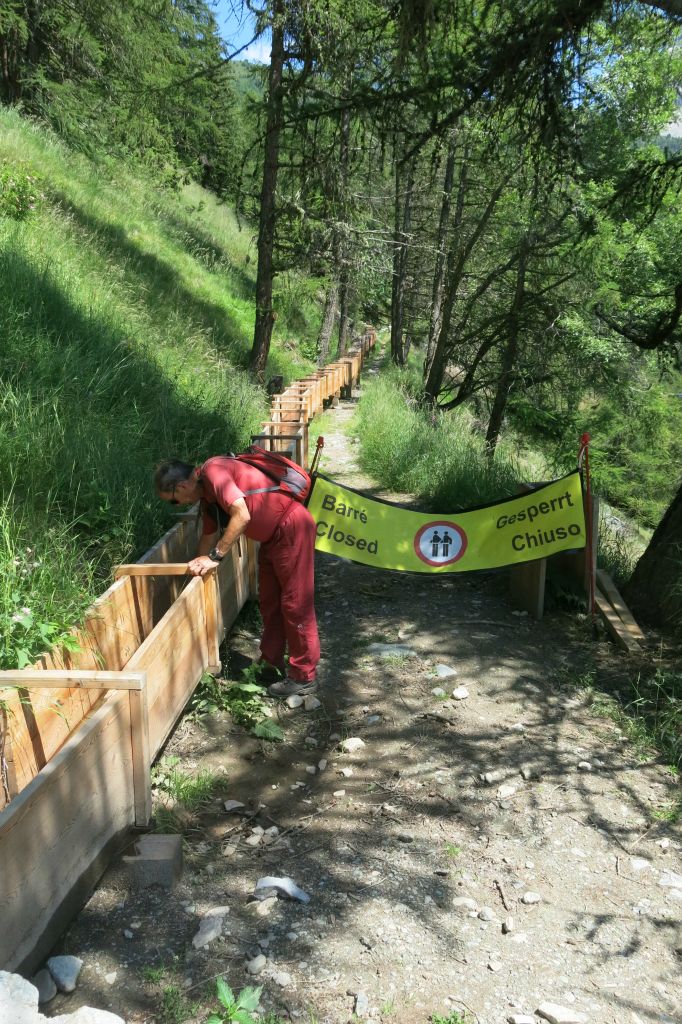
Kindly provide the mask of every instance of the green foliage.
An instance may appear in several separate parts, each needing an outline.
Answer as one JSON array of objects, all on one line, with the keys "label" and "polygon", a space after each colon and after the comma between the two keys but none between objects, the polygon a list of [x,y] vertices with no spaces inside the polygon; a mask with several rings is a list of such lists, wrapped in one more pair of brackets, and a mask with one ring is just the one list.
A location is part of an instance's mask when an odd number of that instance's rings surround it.
[{"label": "green foliage", "polygon": [[223,1009],[217,1013],[211,1014],[205,1024],[252,1024],[254,1013],[258,1008],[263,987],[246,987],[236,996],[224,978],[218,978],[216,983],[217,989],[217,997]]},{"label": "green foliage", "polygon": [[591,712],[598,717],[608,718],[615,722],[633,745],[638,756],[643,760],[650,757],[658,748],[676,771],[682,764],[682,673],[660,668],[651,676],[638,675],[635,679],[625,679],[618,695],[609,694],[598,687],[596,673],[587,673],[573,681],[576,688],[583,692],[589,701]]},{"label": "green foliage", "polygon": [[451,1011],[446,1017],[439,1014],[433,1014],[430,1019],[432,1024],[471,1024],[471,1017],[466,1013],[461,1013],[457,1011]]},{"label": "green foliage", "polygon": [[478,505],[514,493],[521,475],[512,458],[501,453],[493,463],[486,459],[484,441],[474,430],[471,417],[464,409],[440,415],[419,407],[411,393],[418,385],[414,377],[392,369],[364,387],[358,410],[358,433],[361,439],[360,459],[362,467],[380,481],[383,486],[399,492],[413,493],[438,512],[448,512]]},{"label": "green foliage", "polygon": [[199,1004],[190,1002],[182,991],[176,986],[168,986],[163,993],[160,1014],[162,1024],[182,1024],[195,1014],[199,1008]]},{"label": "green foliage", "polygon": [[27,168],[20,165],[9,165],[0,163],[0,217],[5,217],[20,221],[26,219],[37,207],[41,198],[39,178]]},{"label": "green foliage", "polygon": [[[0,560],[0,661],[9,669],[26,656],[32,661],[49,643],[63,640],[89,603],[109,584],[112,564],[133,560],[174,522],[170,509],[154,499],[150,482],[154,463],[172,454],[200,461],[216,452],[242,449],[265,417],[266,399],[243,371],[253,331],[251,241],[230,212],[195,185],[176,195],[161,191],[113,161],[102,167],[71,153],[52,136],[11,111],[0,109],[0,159],[13,168],[19,164],[45,183],[45,200],[21,223],[0,216]],[[289,380],[310,369],[295,350],[282,350],[276,340],[271,364]],[[12,620],[25,606],[31,610],[32,622]],[[286,337],[289,329],[284,317],[277,326]]]},{"label": "green foliage", "polygon": [[283,731],[272,719],[272,711],[265,702],[266,688],[253,681],[257,671],[256,665],[243,670],[244,681],[232,684],[223,691],[224,706],[231,714],[237,723],[244,727],[258,738],[270,741],[281,741],[284,737]]}]

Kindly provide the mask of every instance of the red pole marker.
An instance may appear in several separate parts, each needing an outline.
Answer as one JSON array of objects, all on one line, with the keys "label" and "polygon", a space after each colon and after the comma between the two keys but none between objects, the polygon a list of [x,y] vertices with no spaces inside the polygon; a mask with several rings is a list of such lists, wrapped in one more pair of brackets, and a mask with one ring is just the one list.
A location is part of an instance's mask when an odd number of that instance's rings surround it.
[{"label": "red pole marker", "polygon": [[596,624],[595,591],[596,587],[594,565],[593,508],[589,462],[589,450],[590,434],[586,432],[581,435],[578,462],[578,466],[582,470],[584,462],[584,475],[586,498],[586,531],[588,566],[589,600],[589,609],[594,630]]},{"label": "red pole marker", "polygon": [[324,446],[324,438],[320,435],[317,440],[316,450],[313,459],[310,469],[311,476],[315,473],[319,464],[320,459],[322,450]]}]

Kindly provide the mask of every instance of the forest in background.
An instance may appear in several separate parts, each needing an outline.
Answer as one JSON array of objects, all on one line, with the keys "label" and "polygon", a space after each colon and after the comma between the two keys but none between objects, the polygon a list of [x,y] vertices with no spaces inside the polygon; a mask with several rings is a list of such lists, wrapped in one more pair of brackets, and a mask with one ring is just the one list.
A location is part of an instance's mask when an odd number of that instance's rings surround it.
[{"label": "forest in background", "polygon": [[[398,368],[417,362],[420,373],[405,372],[400,391],[428,429],[465,407],[492,463],[504,430],[537,447],[558,472],[574,462],[578,435],[590,430],[597,490],[647,528],[659,527],[628,594],[636,608],[673,627],[682,620],[681,543],[682,385],[679,318],[682,311],[682,217],[679,200],[682,164],[678,141],[663,134],[679,110],[681,11],[676,3],[539,2],[473,5],[442,2],[266,3],[258,10],[258,29],[272,35],[271,64],[261,72],[229,59],[210,6],[202,0],[138,0],[114,9],[96,0],[57,0],[49,5],[0,0],[0,100],[51,129],[107,176],[112,158],[134,166],[151,187],[169,195],[196,181],[230,206],[258,245],[245,298],[253,310],[253,341],[229,356],[260,384],[273,369],[269,340],[284,318],[304,357],[325,361],[335,349],[342,353],[363,321],[390,325],[391,357]],[[4,218],[29,221],[56,200],[25,155],[10,151],[0,170]],[[20,372],[11,354],[0,363],[3,382],[13,387]],[[320,304],[315,334],[304,309]]]}]

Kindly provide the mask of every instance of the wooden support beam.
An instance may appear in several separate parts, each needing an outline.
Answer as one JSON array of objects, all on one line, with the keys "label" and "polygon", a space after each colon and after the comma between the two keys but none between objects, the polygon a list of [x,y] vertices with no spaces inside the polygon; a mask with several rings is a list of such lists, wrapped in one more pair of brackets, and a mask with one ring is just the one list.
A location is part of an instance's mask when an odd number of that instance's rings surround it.
[{"label": "wooden support beam", "polygon": [[210,573],[203,577],[204,587],[204,607],[206,623],[208,654],[208,662],[207,671],[214,675],[218,675],[221,669],[217,587],[218,583],[217,573]]},{"label": "wooden support beam", "polygon": [[0,688],[7,687],[26,689],[50,689],[77,688],[101,690],[120,690],[139,691],[143,689],[146,681],[145,673],[84,670],[48,670],[25,669],[21,670],[0,670]]},{"label": "wooden support beam", "polygon": [[183,576],[188,574],[188,562],[180,563],[136,563],[119,565],[114,568],[114,574],[116,580],[124,576]]},{"label": "wooden support beam", "polygon": [[597,582],[600,590],[607,599],[621,620],[623,628],[634,641],[645,641],[646,637],[631,613],[609,574],[601,569],[597,569]]},{"label": "wooden support beam", "polygon": [[129,701],[134,800],[135,825],[145,828],[151,820],[152,808],[151,783],[151,757],[149,731],[149,716],[146,680],[146,673],[142,673],[144,684],[139,691],[129,691]]},{"label": "wooden support beam", "polygon": [[642,654],[639,645],[626,628],[617,613],[598,588],[595,592],[595,605],[603,617],[608,631],[618,646],[630,654]]}]

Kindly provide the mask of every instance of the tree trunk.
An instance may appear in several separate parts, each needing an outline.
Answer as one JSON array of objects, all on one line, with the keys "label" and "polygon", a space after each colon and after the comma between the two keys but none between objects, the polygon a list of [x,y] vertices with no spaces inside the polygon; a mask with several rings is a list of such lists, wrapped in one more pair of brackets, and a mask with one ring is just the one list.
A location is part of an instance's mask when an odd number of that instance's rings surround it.
[{"label": "tree trunk", "polygon": [[682,485],[655,531],[647,548],[639,560],[631,577],[624,589],[624,596],[636,617],[651,625],[679,630],[682,625]]},{"label": "tree trunk", "polygon": [[[338,357],[345,355],[348,346],[349,318],[350,262],[348,236],[345,231],[339,242],[339,261],[340,265],[339,280],[339,318]],[[350,111],[346,107],[341,115],[341,124],[339,162],[340,211],[344,222],[347,219],[348,166],[349,158],[350,120]]]},{"label": "tree trunk", "polygon": [[321,367],[325,366],[329,359],[330,344],[331,336],[333,332],[337,307],[338,285],[336,281],[332,281],[329,285],[326,296],[324,314],[318,338],[318,366]]},{"label": "tree trunk", "polygon": [[258,244],[258,262],[256,286],[256,313],[253,344],[248,369],[259,383],[263,385],[275,316],[272,306],[273,278],[273,257],[276,215],[276,190],[279,162],[282,104],[282,78],[284,62],[284,0],[275,0],[273,8],[271,61],[270,65],[263,175],[261,193]]},{"label": "tree trunk", "polygon": [[432,294],[432,301],[425,369],[427,373],[432,364],[436,345],[442,325],[442,309],[445,290],[446,272],[447,235],[450,216],[456,153],[456,134],[453,130],[450,135],[445,171],[442,200],[436,246],[437,251]]},{"label": "tree trunk", "polygon": [[[407,245],[411,221],[412,192],[414,177],[415,160],[411,160],[403,183],[397,165],[395,177],[395,218],[391,312],[391,359],[398,366],[405,366],[405,355],[403,345],[404,314],[407,261]],[[401,194],[403,184],[405,192]]]},{"label": "tree trunk", "polygon": [[507,336],[503,352],[501,371],[497,384],[486,435],[487,455],[493,459],[503,421],[509,394],[511,390],[519,345],[520,319],[525,296],[525,285],[529,240],[528,233],[521,240],[515,290],[509,317]]}]

